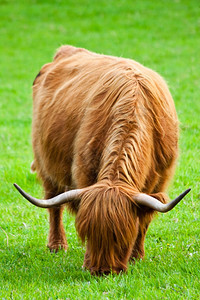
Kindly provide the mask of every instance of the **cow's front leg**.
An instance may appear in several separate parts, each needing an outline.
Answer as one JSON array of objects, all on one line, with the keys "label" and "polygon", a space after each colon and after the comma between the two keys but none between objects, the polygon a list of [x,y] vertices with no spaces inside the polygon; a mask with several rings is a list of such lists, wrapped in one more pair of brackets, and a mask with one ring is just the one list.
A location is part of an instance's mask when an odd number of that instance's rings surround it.
[{"label": "cow's front leg", "polygon": [[[49,227],[48,245],[47,245],[51,252],[56,252],[60,249],[62,249],[67,250],[68,246],[64,228],[63,223],[63,214],[64,206],[60,206],[62,207],[52,208],[48,209],[49,213],[49,221],[50,229]],[[45,180],[44,183],[45,195],[45,199],[48,199],[53,197],[63,192],[59,190],[56,186],[52,184],[52,182]]]},{"label": "cow's front leg", "polygon": [[50,226],[48,240],[48,248],[49,248],[51,252],[56,252],[60,249],[68,250],[67,249],[68,247],[62,219],[62,215],[63,213],[64,207],[59,207],[61,208],[53,208],[49,209],[49,220]]},{"label": "cow's front leg", "polygon": [[143,259],[145,254],[144,245],[145,238],[146,232],[146,231],[141,232],[141,229],[139,229],[137,237],[131,254],[130,260],[141,259]]},{"label": "cow's front leg", "polygon": [[137,237],[134,244],[130,258],[130,260],[141,259],[143,259],[145,255],[144,244],[147,231],[148,228],[153,216],[153,212],[145,213],[143,211],[143,215],[142,213],[139,213],[139,220]]}]

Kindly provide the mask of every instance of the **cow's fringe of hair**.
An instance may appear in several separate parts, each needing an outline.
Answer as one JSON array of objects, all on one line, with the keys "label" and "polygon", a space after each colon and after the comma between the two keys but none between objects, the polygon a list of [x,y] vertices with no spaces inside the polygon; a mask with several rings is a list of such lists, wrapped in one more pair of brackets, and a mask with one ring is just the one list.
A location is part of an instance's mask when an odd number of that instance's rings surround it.
[{"label": "cow's fringe of hair", "polygon": [[133,192],[131,189],[121,185],[114,185],[107,181],[100,182],[89,188],[88,191],[83,194],[80,207],[76,217],[76,228],[83,243],[87,240],[87,247],[89,252],[89,259],[85,258],[85,265],[93,272],[100,272],[111,271],[103,269],[106,266],[111,268],[115,271],[126,270],[127,261],[130,256],[135,238],[136,238],[138,229],[136,221],[137,219],[137,210],[131,195]]}]

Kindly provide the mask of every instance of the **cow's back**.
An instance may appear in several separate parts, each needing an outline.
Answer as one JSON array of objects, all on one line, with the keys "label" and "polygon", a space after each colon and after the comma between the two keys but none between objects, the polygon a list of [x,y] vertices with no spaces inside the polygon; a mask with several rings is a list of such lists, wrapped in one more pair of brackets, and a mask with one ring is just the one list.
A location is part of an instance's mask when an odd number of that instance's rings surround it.
[{"label": "cow's back", "polygon": [[[35,81],[33,89],[34,106],[33,121],[33,146],[37,171],[42,178],[48,178],[61,187],[67,185],[81,187],[93,184],[97,181],[100,170],[104,164],[102,157],[109,160],[109,151],[112,151],[112,142],[109,146],[110,135],[118,134],[110,128],[120,123],[120,119],[129,124],[135,123],[135,115],[131,112],[135,112],[136,102],[138,107],[137,98],[134,93],[138,84],[145,95],[142,99],[142,108],[150,114],[151,110],[161,117],[158,121],[162,129],[168,128],[170,123],[177,128],[177,120],[173,101],[163,80],[154,72],[131,60],[94,54],[86,50],[74,48],[70,48],[70,54],[67,48],[63,47],[57,53],[53,62],[44,66]],[[155,98],[151,94],[151,85],[153,90],[163,95],[158,95],[156,102],[147,100]],[[148,143],[152,143],[155,135],[152,127],[149,131],[152,137]],[[176,134],[173,143],[177,145],[177,129],[175,129]],[[139,122],[146,118],[142,113]],[[169,140],[174,138],[170,135]],[[152,121],[150,127],[154,126]]]}]

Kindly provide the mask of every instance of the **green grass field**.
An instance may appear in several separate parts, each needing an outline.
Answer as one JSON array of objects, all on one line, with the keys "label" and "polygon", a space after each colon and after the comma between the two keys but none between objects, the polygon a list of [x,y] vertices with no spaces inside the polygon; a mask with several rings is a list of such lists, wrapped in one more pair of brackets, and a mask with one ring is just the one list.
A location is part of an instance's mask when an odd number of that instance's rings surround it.
[{"label": "green grass field", "polygon": [[[196,0],[176,0],[144,1],[122,0],[118,1],[60,0],[30,0],[24,1],[0,0],[0,61],[0,177],[1,181],[0,214],[0,299],[200,299],[200,140],[200,2]],[[50,62],[57,48],[63,44],[70,44],[101,53],[132,58],[160,73],[167,80],[175,102],[180,122],[180,155],[174,179],[169,190],[169,196],[173,198],[190,186],[193,190],[174,210],[155,219],[150,226],[145,243],[146,255],[145,260],[129,266],[128,273],[117,276],[112,274],[106,277],[92,277],[88,271],[84,272],[81,268],[83,262],[84,250],[76,234],[73,217],[66,213],[64,218],[70,251],[51,255],[46,247],[48,228],[48,215],[46,211],[35,207],[26,202],[11,185],[16,182],[28,192],[40,198],[43,190],[35,175],[30,174],[30,164],[32,160],[31,136],[32,103],[31,88],[34,78],[43,64]]]}]

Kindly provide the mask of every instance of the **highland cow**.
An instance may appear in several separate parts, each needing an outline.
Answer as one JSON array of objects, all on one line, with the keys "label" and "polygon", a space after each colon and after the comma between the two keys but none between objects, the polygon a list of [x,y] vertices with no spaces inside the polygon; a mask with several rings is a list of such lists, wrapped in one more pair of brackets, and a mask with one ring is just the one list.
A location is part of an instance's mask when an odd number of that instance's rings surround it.
[{"label": "highland cow", "polygon": [[67,242],[62,220],[62,214],[65,206],[76,215],[75,223],[78,234],[82,241],[86,243],[86,251],[83,265],[93,274],[125,271],[130,260],[144,257],[144,240],[149,225],[155,212],[166,212],[173,208],[190,190],[187,190],[174,200],[167,204],[168,198],[165,193],[174,172],[178,151],[179,124],[173,100],[165,82],[157,73],[130,59],[101,55],[82,49],[69,46],[62,46],[55,55],[53,62],[44,65],[34,81],[33,88],[33,141],[34,161],[31,169],[36,170],[43,183],[46,200],[39,200],[27,194],[19,187],[15,185],[22,195],[35,205],[49,209],[50,226],[48,245],[51,251],[57,251],[61,248],[67,249]]}]

